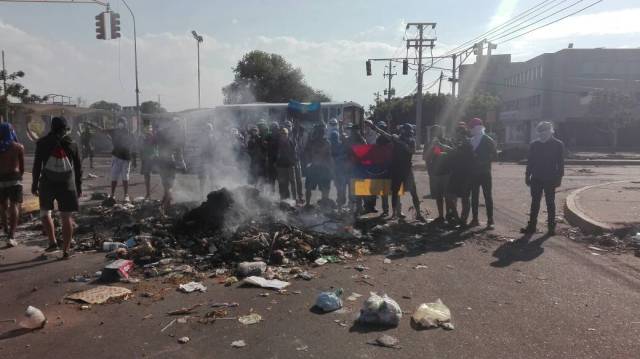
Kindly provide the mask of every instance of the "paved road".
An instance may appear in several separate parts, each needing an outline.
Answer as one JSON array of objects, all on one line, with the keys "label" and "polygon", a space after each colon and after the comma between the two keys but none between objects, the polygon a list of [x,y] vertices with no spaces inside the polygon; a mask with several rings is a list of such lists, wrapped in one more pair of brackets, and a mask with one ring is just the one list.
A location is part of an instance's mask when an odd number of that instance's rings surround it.
[{"label": "paved road", "polygon": [[[369,256],[364,261],[373,287],[355,280],[361,273],[346,267],[355,263],[318,267],[319,278],[307,282],[295,281],[290,290],[299,290],[302,294],[259,296],[264,290],[248,288],[226,288],[207,278],[208,293],[187,295],[175,292],[172,285],[153,282],[151,288],[168,287],[162,300],[138,297],[120,304],[94,306],[90,311],[80,311],[78,305],[61,304],[62,295],[87,285],[65,282],[71,275],[99,270],[105,261],[101,254],[81,254],[66,262],[52,260],[32,261],[41,252],[36,238],[29,241],[29,246],[0,251],[0,319],[18,316],[29,303],[44,309],[49,317],[48,327],[36,333],[19,335],[7,323],[0,326],[0,357],[15,358],[31,357],[72,358],[143,357],[166,358],[180,357],[251,358],[539,358],[636,358],[640,349],[640,315],[637,310],[640,305],[640,260],[628,255],[595,255],[583,245],[559,236],[546,239],[539,234],[523,245],[484,239],[487,235],[479,234],[463,242],[464,237],[447,243],[434,239],[427,240],[415,251],[384,265],[382,256]],[[365,344],[382,332],[352,325],[361,302],[346,302],[349,313],[320,315],[310,312],[316,292],[341,286],[347,294],[354,292],[366,295],[370,291],[385,292],[398,301],[404,311],[410,313],[421,303],[441,298],[452,310],[455,330],[416,331],[410,327],[407,313],[398,327],[384,332],[401,339],[402,350],[385,349]],[[518,238],[517,229],[526,223],[528,196],[522,180],[523,166],[496,165],[494,174],[497,228],[495,234],[500,237]],[[169,310],[206,301],[235,301],[240,303],[239,313],[246,314],[252,310],[262,315],[264,321],[248,328],[234,321],[221,321],[207,325],[191,321],[186,324],[176,324],[161,334],[160,329],[171,320],[164,313]],[[639,177],[640,168],[591,168],[591,173],[579,172],[579,168],[569,167],[559,199],[572,189],[587,185]],[[247,348],[233,350],[229,344],[238,338],[247,341]],[[108,181],[100,178],[87,186],[102,190]],[[187,335],[192,339],[187,345],[177,344],[177,338]],[[420,186],[425,189],[424,172],[419,172]],[[106,164],[102,161],[96,173],[104,174]],[[134,182],[134,193],[142,188],[137,178]],[[129,285],[141,292],[150,289]],[[428,268],[413,269],[420,264]]]}]

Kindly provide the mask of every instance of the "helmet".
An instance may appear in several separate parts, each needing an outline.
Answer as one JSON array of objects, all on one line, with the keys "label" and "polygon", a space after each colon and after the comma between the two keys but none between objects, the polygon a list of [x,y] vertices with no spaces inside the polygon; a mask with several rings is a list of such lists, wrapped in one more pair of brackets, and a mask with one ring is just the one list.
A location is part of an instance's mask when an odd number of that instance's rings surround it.
[{"label": "helmet", "polygon": [[283,128],[287,128],[289,131],[293,128],[293,124],[292,122],[287,120],[288,121],[285,121],[282,125]]},{"label": "helmet", "polygon": [[402,124],[398,127],[399,131],[402,135],[411,136],[415,135],[414,134],[414,127],[413,125],[408,123],[403,123],[405,124]]},{"label": "helmet", "polygon": [[386,129],[387,127],[387,123],[383,121],[378,121],[376,124],[376,126],[382,129]]}]

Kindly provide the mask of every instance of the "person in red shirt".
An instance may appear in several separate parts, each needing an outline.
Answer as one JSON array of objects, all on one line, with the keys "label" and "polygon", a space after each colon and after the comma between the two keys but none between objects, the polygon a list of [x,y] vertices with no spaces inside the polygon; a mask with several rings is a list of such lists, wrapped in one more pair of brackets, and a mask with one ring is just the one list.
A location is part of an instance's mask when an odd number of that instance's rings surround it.
[{"label": "person in red shirt", "polygon": [[0,216],[7,238],[7,246],[12,247],[16,245],[14,238],[15,231],[18,223],[19,215],[19,208],[23,200],[22,178],[24,173],[24,148],[18,141],[15,131],[9,123],[0,123]]}]

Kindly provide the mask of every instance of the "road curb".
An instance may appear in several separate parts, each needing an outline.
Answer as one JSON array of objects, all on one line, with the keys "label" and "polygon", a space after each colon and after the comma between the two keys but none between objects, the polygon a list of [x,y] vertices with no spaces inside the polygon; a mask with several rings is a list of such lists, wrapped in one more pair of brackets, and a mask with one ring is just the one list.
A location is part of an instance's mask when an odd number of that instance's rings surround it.
[{"label": "road curb", "polygon": [[631,182],[629,181],[616,181],[583,187],[573,191],[566,197],[564,209],[564,215],[568,223],[579,228],[586,233],[596,233],[611,232],[620,227],[613,224],[598,221],[590,217],[580,209],[577,199],[579,194],[588,190],[613,184]]}]

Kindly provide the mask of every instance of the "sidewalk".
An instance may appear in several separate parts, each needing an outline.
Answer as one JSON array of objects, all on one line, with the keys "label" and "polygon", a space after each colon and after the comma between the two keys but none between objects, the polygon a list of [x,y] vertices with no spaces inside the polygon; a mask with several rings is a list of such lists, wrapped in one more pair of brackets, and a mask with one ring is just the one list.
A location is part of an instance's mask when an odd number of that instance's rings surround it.
[{"label": "sidewalk", "polygon": [[586,232],[607,232],[640,223],[640,181],[617,181],[585,187],[573,192],[567,196],[565,206],[565,216],[571,224],[579,227]]}]

